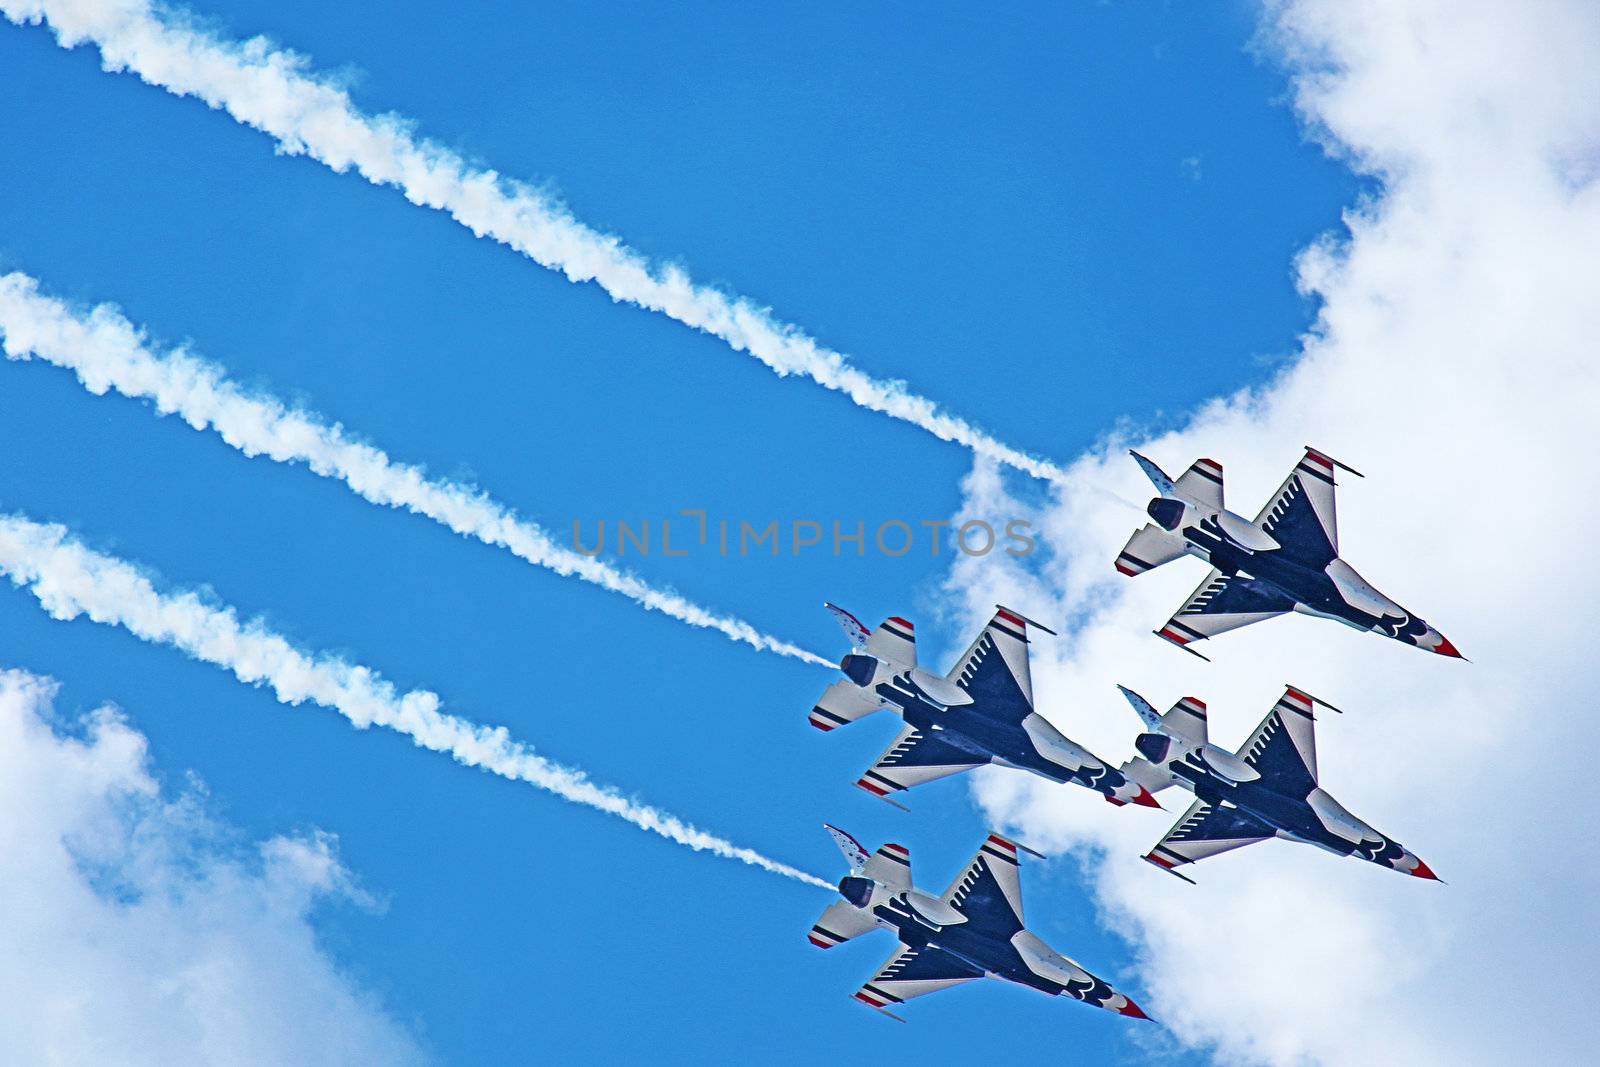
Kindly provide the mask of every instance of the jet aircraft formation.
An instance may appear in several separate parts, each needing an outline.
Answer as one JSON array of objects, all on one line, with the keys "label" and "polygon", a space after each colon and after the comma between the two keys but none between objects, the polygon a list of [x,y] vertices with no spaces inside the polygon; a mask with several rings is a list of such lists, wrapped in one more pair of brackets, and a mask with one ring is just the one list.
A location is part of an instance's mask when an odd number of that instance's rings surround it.
[{"label": "jet aircraft formation", "polygon": [[[1316,707],[1339,710],[1291,685],[1236,752],[1210,742],[1205,702],[1186,695],[1164,713],[1127,686],[1121,691],[1147,729],[1134,740],[1135,756],[1116,767],[1069,738],[1036,711],[1029,659],[1030,631],[1054,632],[1003,606],[944,675],[919,665],[913,623],[893,616],[871,631],[843,607],[827,604],[852,646],[839,665],[843,676],[823,693],[810,713],[810,724],[827,732],[888,708],[904,721],[896,738],[854,784],[904,811],[896,796],[917,786],[985,765],[1012,768],[1095,791],[1111,804],[1161,807],[1154,794],[1176,786],[1194,795],[1192,804],[1143,859],[1188,882],[1179,868],[1271,837],[1301,842],[1430,881],[1438,878],[1421,858],[1346,810],[1320,784],[1314,729]],[[1115,570],[1132,577],[1189,554],[1210,563],[1210,574],[1155,635],[1203,659],[1191,644],[1289,612],[1327,618],[1453,659],[1462,656],[1443,634],[1371,586],[1340,556],[1335,507],[1336,470],[1359,473],[1310,447],[1254,521],[1224,508],[1222,465],[1201,458],[1175,481],[1144,455],[1131,453],[1158,491],[1146,509],[1153,522],[1136,531],[1115,560]],[[892,1009],[905,1001],[981,977],[998,978],[1137,1018],[1148,1018],[1132,1000],[1040,940],[1023,925],[1018,852],[1037,853],[1006,837],[991,833],[962,874],[941,897],[914,888],[907,848],[887,843],[871,854],[845,831],[827,826],[850,866],[833,902],[810,930],[811,944],[827,949],[881,927],[895,931],[900,947],[853,997],[899,1020]]]}]

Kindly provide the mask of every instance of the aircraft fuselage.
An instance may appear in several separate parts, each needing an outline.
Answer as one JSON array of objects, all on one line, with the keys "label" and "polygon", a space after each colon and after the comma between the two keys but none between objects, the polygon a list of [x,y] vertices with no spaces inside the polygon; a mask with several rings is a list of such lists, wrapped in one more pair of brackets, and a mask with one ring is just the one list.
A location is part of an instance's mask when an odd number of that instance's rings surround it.
[{"label": "aircraft fuselage", "polygon": [[1409,854],[1406,849],[1348,812],[1319,786],[1313,786],[1306,795],[1297,796],[1277,788],[1266,779],[1237,783],[1208,769],[1195,748],[1189,748],[1160,764],[1199,799],[1214,805],[1227,805],[1242,811],[1286,839],[1308,843],[1341,856],[1354,855],[1393,868]]},{"label": "aircraft fuselage", "polygon": [[1079,784],[1108,795],[1128,785],[1124,775],[1060,733],[1040,715],[1032,712],[1018,724],[987,714],[983,700],[951,709],[936,705],[909,688],[898,685],[893,679],[875,686],[876,695],[899,712],[906,723],[972,755],[974,759],[1028,771],[1055,782]]},{"label": "aircraft fuselage", "polygon": [[1371,586],[1338,556],[1320,569],[1296,560],[1280,548],[1254,550],[1241,546],[1225,535],[1219,523],[1205,518],[1180,529],[1188,552],[1209,563],[1226,576],[1243,575],[1293,602],[1297,611],[1338,621],[1358,630],[1373,631],[1414,645],[1431,631],[1429,625]]}]

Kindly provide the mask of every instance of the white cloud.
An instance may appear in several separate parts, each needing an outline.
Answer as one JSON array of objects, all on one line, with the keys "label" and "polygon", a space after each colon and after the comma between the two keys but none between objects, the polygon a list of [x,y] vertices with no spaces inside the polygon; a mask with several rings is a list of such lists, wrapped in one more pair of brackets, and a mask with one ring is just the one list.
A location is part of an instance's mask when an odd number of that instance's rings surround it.
[{"label": "white cloud", "polygon": [[[1322,783],[1354,812],[1417,851],[1449,884],[1443,887],[1279,841],[1228,854],[1191,869],[1201,884],[1192,888],[1138,861],[1173,817],[1129,809],[1113,813],[1075,792],[999,771],[977,782],[980,803],[1035,843],[1106,850],[1096,878],[1104,915],[1134,942],[1155,1013],[1178,1038],[1231,1062],[1370,1064],[1588,1062],[1600,1030],[1589,1002],[1600,936],[1587,914],[1600,879],[1586,802],[1594,682],[1589,614],[1600,588],[1591,535],[1600,523],[1600,496],[1589,486],[1600,383],[1594,352],[1600,333],[1600,193],[1592,179],[1600,156],[1600,11],[1591,4],[1336,3],[1275,7],[1262,49],[1289,62],[1301,115],[1334,152],[1382,180],[1381,194],[1345,217],[1346,232],[1305,252],[1299,281],[1323,306],[1294,363],[1262,388],[1213,401],[1180,430],[1151,440],[1115,439],[1070,467],[1066,488],[1035,517],[1057,555],[1030,574],[1008,560],[958,561],[949,591],[973,625],[998,598],[1074,626],[1068,638],[1035,646],[1041,706],[1066,732],[1109,758],[1126,758],[1138,726],[1112,685],[1126,682],[1162,705],[1188,692],[1209,701],[1214,738],[1239,743],[1289,680],[1347,710],[1318,722]],[[1122,447],[1131,443],[1175,471],[1204,454],[1225,464],[1230,502],[1252,514],[1309,442],[1370,475],[1342,481],[1339,506],[1343,552],[1378,587],[1439,626],[1473,662],[1450,661],[1324,621],[1290,616],[1208,642],[1209,666],[1150,636],[1202,578],[1203,565],[1184,560],[1129,582],[1110,563],[1142,515],[1107,503],[1106,492],[1142,502],[1150,490]],[[967,484],[967,507],[983,512],[1006,486],[982,463]]]},{"label": "white cloud", "polygon": [[0,888],[0,1047],[7,1062],[153,1064],[323,1064],[420,1062],[425,1058],[415,1039],[323,951],[310,916],[327,901],[360,899],[326,835],[272,838],[251,849],[239,847],[235,832],[211,820],[200,793],[166,796],[148,766],[146,739],[112,708],[102,708],[61,734],[52,710],[54,683],[16,669],[0,672],[0,845],[5,873]]}]

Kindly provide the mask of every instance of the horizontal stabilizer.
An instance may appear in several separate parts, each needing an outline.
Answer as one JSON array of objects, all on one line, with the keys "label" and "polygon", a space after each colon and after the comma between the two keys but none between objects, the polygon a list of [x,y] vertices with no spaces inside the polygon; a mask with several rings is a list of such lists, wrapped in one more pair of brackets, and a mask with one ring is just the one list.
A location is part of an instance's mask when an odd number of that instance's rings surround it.
[{"label": "horizontal stabilizer", "polygon": [[1116,559],[1115,566],[1118,571],[1127,576],[1135,576],[1185,555],[1186,542],[1182,536],[1164,530],[1153,524],[1147,524],[1133,534]]},{"label": "horizontal stabilizer", "polygon": [[903,618],[890,617],[868,636],[864,651],[880,660],[901,666],[912,667],[918,665],[913,624]]},{"label": "horizontal stabilizer", "polygon": [[808,934],[808,940],[818,948],[830,948],[871,931],[877,927],[875,919],[864,909],[858,908],[843,900],[838,900],[825,909]]},{"label": "horizontal stabilizer", "polygon": [[1206,744],[1208,740],[1207,710],[1205,703],[1193,697],[1186,696],[1173,705],[1162,717],[1162,729],[1173,736],[1182,737],[1199,744]]},{"label": "horizontal stabilizer", "polygon": [[809,720],[813,726],[824,731],[829,731],[879,710],[884,705],[875,693],[861,688],[849,681],[841,679],[826,689],[810,714]]},{"label": "horizontal stabilizer", "polygon": [[1123,764],[1119,769],[1126,778],[1154,794],[1175,784],[1173,776],[1167,771],[1140,756],[1136,756]]},{"label": "horizontal stabilizer", "polygon": [[904,845],[889,843],[881,846],[867,861],[861,870],[862,875],[884,885],[899,889],[910,889],[913,884],[910,852]]},{"label": "horizontal stabilizer", "polygon": [[1199,459],[1174,483],[1177,492],[1199,504],[1219,511],[1223,508],[1224,492],[1223,467],[1212,459]]}]

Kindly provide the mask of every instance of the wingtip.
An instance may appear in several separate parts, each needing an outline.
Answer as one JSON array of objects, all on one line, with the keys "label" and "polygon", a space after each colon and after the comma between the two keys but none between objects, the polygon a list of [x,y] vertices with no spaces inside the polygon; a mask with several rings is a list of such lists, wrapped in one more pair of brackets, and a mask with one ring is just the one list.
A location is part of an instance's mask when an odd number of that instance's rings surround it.
[{"label": "wingtip", "polygon": [[1155,635],[1172,645],[1192,655],[1210,663],[1210,658],[1191,647],[1189,641],[1180,639],[1171,635],[1167,629],[1150,631]]}]

